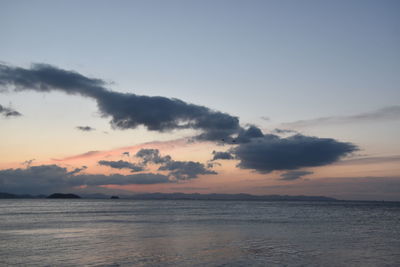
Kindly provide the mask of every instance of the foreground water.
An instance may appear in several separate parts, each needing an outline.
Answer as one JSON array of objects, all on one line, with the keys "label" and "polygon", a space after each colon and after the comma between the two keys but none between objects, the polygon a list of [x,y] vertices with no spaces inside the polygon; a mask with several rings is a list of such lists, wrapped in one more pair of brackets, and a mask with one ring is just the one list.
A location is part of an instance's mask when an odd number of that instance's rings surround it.
[{"label": "foreground water", "polygon": [[270,202],[236,201],[162,201],[112,200],[73,200],[0,200],[0,266],[7,266],[271,266],[400,266],[400,205],[393,203],[327,202]]}]

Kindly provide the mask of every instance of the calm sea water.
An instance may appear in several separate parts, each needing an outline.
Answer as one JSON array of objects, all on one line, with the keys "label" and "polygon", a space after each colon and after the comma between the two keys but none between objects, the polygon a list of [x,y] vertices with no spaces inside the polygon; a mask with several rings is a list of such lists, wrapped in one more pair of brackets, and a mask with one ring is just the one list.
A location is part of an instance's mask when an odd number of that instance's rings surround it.
[{"label": "calm sea water", "polygon": [[400,266],[400,205],[391,203],[366,203],[354,202],[338,203],[316,202],[264,202],[242,201],[193,201],[77,200],[0,200],[0,266],[7,266]]}]

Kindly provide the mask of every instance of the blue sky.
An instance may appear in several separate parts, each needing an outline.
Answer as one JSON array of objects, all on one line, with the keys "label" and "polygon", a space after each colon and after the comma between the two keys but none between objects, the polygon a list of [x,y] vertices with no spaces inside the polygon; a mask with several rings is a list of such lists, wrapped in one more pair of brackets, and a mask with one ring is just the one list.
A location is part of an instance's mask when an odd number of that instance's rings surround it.
[{"label": "blue sky", "polygon": [[209,103],[209,106],[253,119],[261,114],[281,120],[312,117],[318,115],[355,113],[395,104],[400,97],[398,88],[400,67],[398,1],[122,1],[111,3],[107,1],[2,1],[1,21],[2,47],[1,57],[3,61],[18,65],[27,65],[33,62],[45,62],[77,70],[96,77],[100,76],[117,83],[114,88],[145,94],[177,97],[195,103]]},{"label": "blue sky", "polygon": [[[171,97],[238,116],[242,125],[249,123],[268,131],[285,123],[324,117],[348,116],[372,112],[387,107],[398,106],[400,97],[400,36],[399,1],[379,1],[71,1],[0,1],[0,33],[2,37],[0,59],[5,64],[27,68],[33,63],[45,63],[110,82],[109,87],[116,91],[142,95]],[[100,117],[95,103],[89,99],[67,96],[61,93],[41,94],[30,92],[19,94],[9,92],[1,95],[1,105],[13,107],[25,115],[20,121],[2,120],[4,127],[2,148],[6,156],[15,144],[33,148],[23,156],[28,158],[38,149],[37,138],[28,139],[22,132],[16,136],[15,129],[25,127],[38,136],[44,131],[45,140],[56,145],[62,141],[51,136],[69,135],[73,141],[83,144],[73,152],[112,148],[157,140],[166,140],[186,136],[188,132],[150,133],[143,129],[127,132],[116,132],[112,139],[104,136],[93,138],[79,136],[73,126],[87,124],[103,131],[111,131],[107,121]],[[362,149],[360,155],[398,155],[400,144],[397,137],[400,132],[399,120],[393,118],[304,127],[298,130],[305,134],[333,138],[357,144]],[[5,164],[16,159],[11,160],[4,159]],[[49,148],[46,157],[52,153]]]}]

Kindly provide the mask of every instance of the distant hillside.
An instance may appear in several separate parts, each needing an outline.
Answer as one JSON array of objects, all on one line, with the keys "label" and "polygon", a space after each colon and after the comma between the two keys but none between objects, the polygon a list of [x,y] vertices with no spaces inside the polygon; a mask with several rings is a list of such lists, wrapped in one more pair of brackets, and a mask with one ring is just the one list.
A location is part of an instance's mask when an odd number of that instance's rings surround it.
[{"label": "distant hillside", "polygon": [[196,193],[192,194],[178,193],[145,193],[147,194],[142,194],[127,196],[125,198],[141,200],[153,199],[154,200],[209,200],[242,200],[275,201],[337,201],[337,199],[321,196],[299,196],[277,195],[266,195],[262,196],[247,194],[202,194]]},{"label": "distant hillside", "polygon": [[[129,195],[125,195],[119,196],[124,199],[149,200],[235,200],[258,201],[337,201],[337,199],[328,197],[320,196],[299,196],[277,195],[263,195],[263,196],[247,194],[203,194],[195,193],[191,194],[179,193],[143,193],[145,194]],[[19,195],[7,193],[0,193],[0,199],[9,198],[7,199],[16,198],[47,198],[42,195],[37,196],[25,195]],[[73,194],[69,194],[55,193],[46,197],[52,199],[68,199],[81,198],[80,196]],[[82,196],[86,198],[110,199],[112,197],[107,195],[101,194],[88,194]]]},{"label": "distant hillside", "polygon": [[22,198],[44,198],[47,196],[43,195],[40,195],[34,196],[27,194],[15,194],[0,192],[0,199],[5,199]]},{"label": "distant hillside", "polygon": [[70,193],[66,194],[60,193],[55,193],[50,195],[46,198],[53,199],[74,199],[81,198],[80,196]]},{"label": "distant hillside", "polygon": [[17,198],[18,196],[13,194],[5,193],[1,193],[0,191],[0,199],[4,199]]}]

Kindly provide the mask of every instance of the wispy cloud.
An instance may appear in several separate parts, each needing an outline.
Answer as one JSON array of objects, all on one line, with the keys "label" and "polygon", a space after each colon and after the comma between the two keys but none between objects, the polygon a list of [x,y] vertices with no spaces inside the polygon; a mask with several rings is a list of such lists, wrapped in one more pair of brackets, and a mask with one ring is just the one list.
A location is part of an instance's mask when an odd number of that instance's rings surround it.
[{"label": "wispy cloud", "polygon": [[144,170],[144,168],[142,165],[133,163],[126,161],[121,160],[117,161],[110,161],[102,160],[98,162],[99,165],[106,166],[117,169],[128,169],[132,171],[130,172],[139,172]]},{"label": "wispy cloud", "polygon": [[400,155],[394,155],[390,156],[370,157],[364,157],[348,159],[336,162],[335,165],[354,165],[373,164],[385,163],[396,162],[400,162]]},{"label": "wispy cloud", "polygon": [[265,121],[270,121],[271,119],[269,117],[265,116],[261,116],[260,118]]},{"label": "wispy cloud", "polygon": [[23,115],[19,112],[9,107],[5,107],[1,105],[0,106],[0,115],[2,115],[4,117],[16,117],[21,116]]},{"label": "wispy cloud", "polygon": [[29,159],[31,160],[26,160],[20,164],[27,166],[25,167],[30,167],[34,160],[35,162],[35,159],[34,159]]},{"label": "wispy cloud", "polygon": [[99,158],[104,157],[108,155],[116,155],[125,157],[129,157],[131,152],[136,152],[142,148],[155,147],[162,149],[165,148],[171,148],[176,146],[183,147],[189,144],[186,138],[181,138],[172,140],[164,141],[153,141],[140,144],[132,146],[126,146],[110,150],[94,151],[90,151],[83,153],[62,158],[56,159],[52,159],[53,161],[58,162],[64,161],[81,160],[95,158]]},{"label": "wispy cloud", "polygon": [[78,126],[75,128],[81,131],[87,132],[91,131],[95,131],[95,128],[88,126]]},{"label": "wispy cloud", "polygon": [[301,194],[312,195],[322,195],[340,199],[369,200],[383,200],[400,201],[400,177],[395,176],[391,177],[378,177],[343,177],[339,178],[335,177],[303,180],[298,180],[291,184],[267,186],[254,188],[254,190],[262,190],[262,194],[280,194],[297,195]]},{"label": "wispy cloud", "polygon": [[280,175],[280,180],[291,181],[299,179],[303,177],[304,176],[313,174],[313,172],[309,171],[289,171]]},{"label": "wispy cloud", "polygon": [[379,109],[375,111],[358,114],[354,115],[344,116],[340,116],[322,117],[313,119],[305,120],[293,121],[295,122],[282,123],[283,127],[295,128],[299,128],[315,126],[322,125],[339,124],[352,123],[358,123],[375,121],[396,120],[400,120],[400,106],[390,106]]},{"label": "wispy cloud", "polygon": [[54,161],[65,161],[81,159],[89,158],[96,155],[98,155],[103,152],[101,151],[90,151],[80,154],[67,157],[60,159],[51,159]]}]

